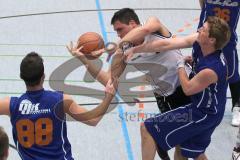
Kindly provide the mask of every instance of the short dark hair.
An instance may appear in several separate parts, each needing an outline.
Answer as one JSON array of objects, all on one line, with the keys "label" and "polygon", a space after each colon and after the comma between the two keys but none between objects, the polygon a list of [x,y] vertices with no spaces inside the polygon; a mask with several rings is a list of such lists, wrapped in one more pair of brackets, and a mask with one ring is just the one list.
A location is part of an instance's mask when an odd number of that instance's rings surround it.
[{"label": "short dark hair", "polygon": [[44,73],[44,69],[43,60],[41,56],[37,53],[36,52],[32,52],[28,54],[23,58],[23,59],[20,66],[20,76],[24,81],[27,86],[34,86],[39,84]]},{"label": "short dark hair", "polygon": [[7,149],[8,151],[9,148],[9,139],[6,133],[2,127],[0,127],[0,159],[1,159],[6,155],[4,155]]},{"label": "short dark hair", "polygon": [[210,38],[214,38],[216,39],[215,48],[216,50],[221,49],[229,42],[231,36],[231,32],[228,24],[227,23],[227,22],[220,18],[212,16],[209,16],[207,20],[207,22],[209,25],[209,36]]},{"label": "short dark hair", "polygon": [[120,21],[120,22],[125,24],[129,24],[130,21],[133,20],[137,23],[135,24],[140,24],[139,18],[138,17],[134,10],[130,8],[124,8],[122,9],[118,10],[120,11],[115,12],[111,20],[111,24],[113,25],[116,21]]}]

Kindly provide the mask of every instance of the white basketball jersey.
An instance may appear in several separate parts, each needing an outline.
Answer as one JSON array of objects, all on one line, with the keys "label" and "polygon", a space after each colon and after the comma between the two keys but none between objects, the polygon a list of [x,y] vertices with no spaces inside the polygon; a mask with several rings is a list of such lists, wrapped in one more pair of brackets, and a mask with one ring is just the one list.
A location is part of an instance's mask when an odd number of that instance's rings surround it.
[{"label": "white basketball jersey", "polygon": [[[153,87],[154,92],[155,92],[162,96],[167,96],[171,95],[180,84],[179,81],[177,70],[177,62],[182,56],[180,50],[172,50],[168,51],[159,53],[138,53],[133,56],[127,63],[126,61],[127,64],[132,65],[140,71],[145,73],[147,77],[147,79],[151,84]],[[145,42],[148,42],[160,39],[162,39],[167,38],[155,33],[145,37]]]}]

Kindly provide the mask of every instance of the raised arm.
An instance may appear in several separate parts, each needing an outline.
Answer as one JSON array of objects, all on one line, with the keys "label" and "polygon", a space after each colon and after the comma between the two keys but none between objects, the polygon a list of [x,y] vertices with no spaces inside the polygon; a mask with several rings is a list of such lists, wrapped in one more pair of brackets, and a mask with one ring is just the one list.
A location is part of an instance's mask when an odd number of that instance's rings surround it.
[{"label": "raised arm", "polygon": [[170,34],[167,28],[160,22],[158,18],[154,17],[150,17],[146,22],[144,25],[137,27],[132,30],[122,38],[120,42],[120,47],[123,41],[124,42],[130,42],[134,44],[138,44],[143,42],[145,36],[151,33],[155,32],[159,32],[164,36],[169,37],[170,35]]},{"label": "raised arm", "polygon": [[[100,68],[96,67],[92,62],[91,60],[88,60],[86,56],[80,51],[82,49],[80,48],[77,49],[75,46],[74,47],[72,42],[70,42],[70,44],[66,46],[68,50],[73,56],[77,58],[83,63],[90,74],[102,84],[103,84],[105,87],[107,83],[110,78],[110,74],[106,72]],[[104,52],[104,50],[99,51],[102,52]]]},{"label": "raised arm", "polygon": [[[72,55],[80,60],[86,67],[86,68],[90,74],[102,84],[105,86],[106,86],[107,82],[113,77],[119,78],[120,76],[123,72],[126,66],[126,65],[123,60],[123,54],[121,49],[117,49],[114,55],[111,66],[109,67],[108,71],[105,71],[100,68],[98,68],[93,64],[91,60],[88,60],[86,56],[80,51],[81,49],[82,48],[77,49],[75,46],[74,48],[72,43],[71,41],[70,45],[67,46],[67,48]],[[104,52],[104,49],[100,50],[98,51],[100,52]],[[114,73],[114,75],[111,74]]]},{"label": "raised arm", "polygon": [[103,100],[97,107],[92,110],[89,111],[83,107],[79,105],[68,95],[64,95],[64,112],[68,114],[73,118],[78,121],[80,121],[88,125],[95,126],[96,126],[108,109],[109,106],[115,94],[118,83],[118,80],[114,79],[113,83],[111,80],[107,83],[105,94],[105,96]]},{"label": "raised arm", "polygon": [[188,48],[192,46],[193,44],[197,39],[198,33],[196,33],[183,37],[170,38],[158,40],[142,44],[142,45],[137,46],[133,48],[133,52],[135,53],[146,52],[163,52],[169,50],[184,48]]},{"label": "raised arm", "polygon": [[6,115],[10,116],[10,98],[8,97],[5,98],[0,100],[0,115]]}]

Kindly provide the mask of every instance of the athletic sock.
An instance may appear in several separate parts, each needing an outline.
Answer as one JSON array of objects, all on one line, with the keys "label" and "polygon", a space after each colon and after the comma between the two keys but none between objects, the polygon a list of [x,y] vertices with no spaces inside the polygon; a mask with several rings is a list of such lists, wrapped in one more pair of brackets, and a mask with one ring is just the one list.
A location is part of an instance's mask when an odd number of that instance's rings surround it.
[{"label": "athletic sock", "polygon": [[232,108],[235,107],[240,107],[240,81],[236,81],[238,82],[232,83],[230,84],[229,82],[229,85],[232,98]]}]

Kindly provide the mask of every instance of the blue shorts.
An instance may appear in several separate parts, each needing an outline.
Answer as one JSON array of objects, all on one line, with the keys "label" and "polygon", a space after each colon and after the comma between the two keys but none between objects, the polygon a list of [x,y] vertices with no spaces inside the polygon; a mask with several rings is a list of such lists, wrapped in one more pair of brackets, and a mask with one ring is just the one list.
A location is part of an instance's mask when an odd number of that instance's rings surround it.
[{"label": "blue shorts", "polygon": [[224,113],[220,114],[212,115],[206,114],[190,104],[167,112],[162,114],[159,114],[152,118],[147,119],[144,123],[148,131],[158,145],[164,150],[168,150],[176,146],[176,145],[180,145],[181,151],[183,156],[190,158],[194,158],[198,157],[202,152],[203,154],[210,143],[212,134],[217,125],[219,125],[223,117]]},{"label": "blue shorts", "polygon": [[227,61],[228,69],[228,74],[229,80],[228,78],[229,83],[233,83],[239,81],[240,79],[238,68],[238,56],[237,51],[236,44],[232,43],[228,43],[224,48],[223,51],[225,57]]}]

